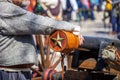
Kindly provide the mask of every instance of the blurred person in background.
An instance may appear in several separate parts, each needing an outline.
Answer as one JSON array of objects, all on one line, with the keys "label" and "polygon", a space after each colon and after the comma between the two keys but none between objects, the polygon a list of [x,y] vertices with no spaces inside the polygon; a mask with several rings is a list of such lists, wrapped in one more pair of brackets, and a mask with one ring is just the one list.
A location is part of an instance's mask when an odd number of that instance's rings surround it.
[{"label": "blurred person in background", "polygon": [[111,12],[112,14],[111,13],[112,18],[111,16],[112,29],[112,32],[109,33],[113,35],[115,34],[119,34],[120,32],[120,3],[119,2],[114,4],[113,3],[113,8]]},{"label": "blurred person in background", "polygon": [[73,15],[74,13],[76,17],[76,13],[78,13],[78,6],[76,0],[60,0],[62,1],[62,5],[63,11],[64,20],[69,21],[71,20],[71,15],[73,11]]},{"label": "blurred person in background", "polygon": [[97,5],[97,1],[96,3],[97,0],[90,0],[90,8],[91,20],[95,20],[94,9],[95,5]]},{"label": "blurred person in background", "polygon": [[117,9],[117,34],[120,34],[120,2],[116,5],[118,6]]},{"label": "blurred person in background", "polygon": [[106,4],[106,0],[103,0],[101,3],[101,10],[103,13],[103,19],[102,20],[104,24],[104,28],[106,28],[106,24],[105,20],[106,12],[105,13],[106,7],[105,8]]},{"label": "blurred person in background", "polygon": [[113,30],[109,33],[113,35],[117,34],[117,26],[118,28],[117,21],[117,13],[118,7],[115,3],[115,6],[114,4],[111,12],[111,19],[112,29]]},{"label": "blurred person in background", "polygon": [[109,19],[109,25],[110,27],[111,19],[111,15],[112,5],[112,1],[110,0],[106,0],[105,9],[104,17],[103,21],[107,19],[108,17]]},{"label": "blurred person in background", "polygon": [[102,4],[101,9],[103,12],[103,17],[102,21],[104,22],[104,26],[106,29],[107,26],[106,21],[107,17],[109,20],[108,27],[111,27],[111,20],[112,14],[111,16],[112,6],[112,1],[110,0],[103,0]]},{"label": "blurred person in background", "polygon": [[104,11],[105,11],[106,7],[105,9],[106,4],[106,0],[103,0],[101,6],[101,10]]},{"label": "blurred person in background", "polygon": [[117,26],[118,24],[117,31],[117,36],[120,41],[120,1],[118,4],[117,17]]},{"label": "blurred person in background", "polygon": [[58,20],[62,20],[63,19],[62,14],[62,9],[61,0],[38,0],[38,2],[46,12],[46,16],[50,16],[48,17]]},{"label": "blurred person in background", "polygon": [[82,5],[80,0],[75,0],[77,1],[78,9],[77,17],[77,21],[81,21],[83,16],[82,13]]},{"label": "blurred person in background", "polygon": [[84,16],[84,20],[87,20],[88,18],[88,11],[90,8],[89,0],[79,0],[81,1],[82,9],[83,9],[82,14]]}]

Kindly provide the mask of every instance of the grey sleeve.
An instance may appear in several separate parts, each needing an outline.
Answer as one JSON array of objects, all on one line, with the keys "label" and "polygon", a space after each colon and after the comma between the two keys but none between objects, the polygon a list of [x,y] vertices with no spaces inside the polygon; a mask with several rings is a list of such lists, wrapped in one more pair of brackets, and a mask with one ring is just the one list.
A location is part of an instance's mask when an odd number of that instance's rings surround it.
[{"label": "grey sleeve", "polygon": [[34,14],[30,12],[25,11],[27,12],[24,14],[18,15],[16,16],[12,16],[0,18],[0,24],[1,24],[0,28],[0,32],[3,34],[10,35],[20,35],[35,34],[49,34],[56,30],[62,30],[73,31],[75,27],[79,27],[77,26],[64,21],[57,21],[53,19],[46,17],[42,16],[38,15],[40,16]]}]

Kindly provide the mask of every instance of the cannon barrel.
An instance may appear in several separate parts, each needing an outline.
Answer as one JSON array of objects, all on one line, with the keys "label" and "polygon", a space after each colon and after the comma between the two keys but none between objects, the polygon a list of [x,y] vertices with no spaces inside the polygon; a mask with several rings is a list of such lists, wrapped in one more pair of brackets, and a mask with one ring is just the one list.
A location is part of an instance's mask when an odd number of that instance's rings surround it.
[{"label": "cannon barrel", "polygon": [[102,38],[98,37],[84,36],[84,41],[83,45],[80,46],[80,47],[88,49],[99,49],[100,47],[101,42],[103,41],[109,43],[107,44],[111,44],[114,43],[114,47],[115,45],[118,49],[119,51],[120,49],[120,40],[114,39]]}]

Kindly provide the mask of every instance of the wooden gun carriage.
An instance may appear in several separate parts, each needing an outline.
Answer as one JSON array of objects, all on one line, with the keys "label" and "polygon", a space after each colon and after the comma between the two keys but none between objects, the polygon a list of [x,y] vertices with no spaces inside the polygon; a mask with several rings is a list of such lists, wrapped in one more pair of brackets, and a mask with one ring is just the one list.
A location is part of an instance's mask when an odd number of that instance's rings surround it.
[{"label": "wooden gun carriage", "polygon": [[[80,47],[73,49],[76,51],[74,52],[69,52],[69,50],[67,50],[66,54],[64,54],[62,53],[60,58],[51,66],[50,64],[53,58],[55,58],[54,56],[50,57],[50,45],[47,46],[48,49],[46,50],[49,51],[45,54],[44,52],[41,37],[39,40],[40,45],[41,49],[40,48],[41,54],[41,63],[39,65],[39,71],[33,69],[33,71],[37,72],[37,75],[38,73],[40,77],[36,78],[33,78],[33,80],[54,80],[56,79],[50,79],[51,75],[53,76],[53,74],[51,74],[51,72],[55,74],[55,78],[57,76],[56,80],[113,80],[116,76],[117,77],[116,80],[119,80],[120,68],[120,64],[119,62],[113,63],[115,62],[108,63],[103,60],[101,56],[101,53],[104,48],[109,45],[114,45],[117,49],[119,53],[120,49],[120,41],[118,40],[96,37],[84,36],[84,40],[85,38],[83,45],[79,46]],[[58,72],[54,70],[56,67],[61,61],[61,64],[62,70]],[[66,66],[64,64],[64,60],[63,60],[65,56],[67,56],[67,60],[68,64],[66,69]],[[54,43],[60,48],[64,44]],[[55,41],[57,39],[55,39],[51,41]],[[46,59],[43,57],[46,56]],[[59,40],[63,40],[62,38]],[[61,35],[58,36],[61,37]],[[49,76],[48,74],[49,72]],[[48,69],[50,70],[47,70]]]}]

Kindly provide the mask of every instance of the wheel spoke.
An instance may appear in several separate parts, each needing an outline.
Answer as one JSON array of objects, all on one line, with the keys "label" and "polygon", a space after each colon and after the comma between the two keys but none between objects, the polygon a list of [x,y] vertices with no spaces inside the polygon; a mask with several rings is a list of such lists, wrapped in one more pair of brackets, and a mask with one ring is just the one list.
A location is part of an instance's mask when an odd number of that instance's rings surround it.
[{"label": "wheel spoke", "polygon": [[42,36],[40,34],[39,39],[39,43],[41,56],[41,61],[44,68],[45,66],[45,60],[44,56],[45,56],[43,44],[42,40]]},{"label": "wheel spoke", "polygon": [[63,57],[61,61],[62,73],[62,80],[64,80],[64,59]]},{"label": "wheel spoke", "polygon": [[33,68],[30,69],[34,72],[35,72],[40,76],[43,74],[39,71]]},{"label": "wheel spoke", "polygon": [[46,67],[49,67],[50,61],[49,62],[50,56],[50,51],[49,40],[49,36],[45,37],[47,38],[47,47],[46,60]]},{"label": "wheel spoke", "polygon": [[55,59],[55,55],[57,55],[53,52],[51,57],[49,61],[50,62],[49,67],[53,64],[53,59]]},{"label": "wheel spoke", "polygon": [[54,70],[60,62],[61,62],[62,58],[61,56],[53,65],[54,66],[51,66]]},{"label": "wheel spoke", "polygon": [[60,57],[59,58],[51,67],[54,69],[56,68],[59,63],[63,60],[66,55],[65,53],[64,55],[63,55]]},{"label": "wheel spoke", "polygon": [[43,67],[40,63],[40,61],[38,61],[38,66],[40,71],[43,71],[44,68]]},{"label": "wheel spoke", "polygon": [[72,61],[73,57],[72,54],[71,54],[67,56],[68,62],[68,69],[69,69],[73,68],[71,67],[72,65]]}]

